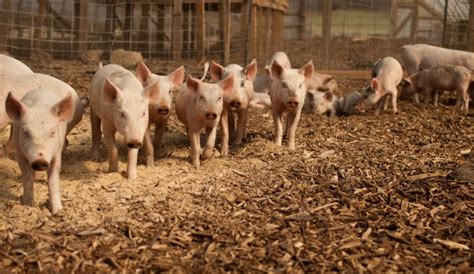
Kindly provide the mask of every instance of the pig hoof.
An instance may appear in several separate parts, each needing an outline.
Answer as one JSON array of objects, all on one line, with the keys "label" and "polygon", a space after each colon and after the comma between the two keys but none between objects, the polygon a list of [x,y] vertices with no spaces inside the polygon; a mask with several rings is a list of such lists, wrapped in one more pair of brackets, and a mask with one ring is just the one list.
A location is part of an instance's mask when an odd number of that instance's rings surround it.
[{"label": "pig hoof", "polygon": [[193,165],[194,168],[199,168],[200,166],[200,162],[198,161],[199,162],[194,162]]},{"label": "pig hoof", "polygon": [[98,162],[100,158],[100,154],[95,152],[93,152],[91,157],[93,161]]},{"label": "pig hoof", "polygon": [[155,166],[155,164],[153,160],[147,160],[146,163],[147,168],[150,168]]},{"label": "pig hoof", "polygon": [[23,195],[22,200],[23,205],[34,207],[35,205],[34,198],[30,197],[24,197]]},{"label": "pig hoof", "polygon": [[206,160],[210,158],[212,154],[212,150],[211,149],[207,150],[209,149],[205,149],[203,152],[203,154],[201,156],[201,160]]},{"label": "pig hoof", "polygon": [[128,181],[132,181],[136,179],[137,178],[137,174],[130,173],[132,174],[127,174],[127,179]]},{"label": "pig hoof", "polygon": [[222,149],[221,152],[220,151],[222,157],[228,156],[228,152],[229,154],[228,149]]},{"label": "pig hoof", "polygon": [[54,216],[56,214],[63,208],[62,205],[55,206],[51,205],[51,212]]}]

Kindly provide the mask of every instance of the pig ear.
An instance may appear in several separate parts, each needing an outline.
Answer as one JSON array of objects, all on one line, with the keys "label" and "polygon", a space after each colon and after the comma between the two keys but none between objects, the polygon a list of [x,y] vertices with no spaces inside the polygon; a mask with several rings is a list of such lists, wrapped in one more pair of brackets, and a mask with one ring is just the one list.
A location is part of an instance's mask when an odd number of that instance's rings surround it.
[{"label": "pig ear", "polygon": [[371,81],[370,85],[373,90],[376,91],[377,91],[378,86],[378,82],[376,78],[373,78]]},{"label": "pig ear", "polygon": [[115,103],[121,92],[118,87],[117,87],[112,83],[108,77],[107,77],[104,84],[103,91],[103,97],[106,102],[111,103]]},{"label": "pig ear", "polygon": [[324,94],[324,98],[329,101],[332,101],[333,97],[333,95],[331,91],[326,91]]},{"label": "pig ear", "polygon": [[234,76],[232,75],[230,75],[228,76],[220,82],[220,85],[222,89],[224,94],[228,95],[228,94],[232,93],[234,86]]},{"label": "pig ear", "polygon": [[410,86],[412,83],[410,79],[411,78],[403,78],[401,82],[402,83],[400,83],[403,88]]},{"label": "pig ear", "polygon": [[174,88],[176,88],[180,86],[183,82],[184,78],[184,68],[185,67],[181,66],[173,72],[167,75],[168,79],[172,82]]},{"label": "pig ear", "polygon": [[311,100],[311,102],[314,98],[314,94],[310,91],[307,91],[306,96],[308,96],[309,100]]},{"label": "pig ear", "polygon": [[253,81],[257,74],[257,62],[254,58],[250,63],[245,69],[246,80]]},{"label": "pig ear", "polygon": [[271,77],[271,66],[267,65],[264,67],[265,74]]},{"label": "pig ear", "polygon": [[9,118],[13,120],[18,120],[22,118],[26,112],[28,108],[19,100],[13,95],[11,91],[10,91],[7,96],[5,103],[6,111]]},{"label": "pig ear", "polygon": [[216,82],[221,80],[223,78],[224,68],[224,67],[217,63],[213,61],[211,62],[210,71],[210,75],[212,80]]},{"label": "pig ear", "polygon": [[334,79],[334,77],[332,76],[330,76],[326,78],[323,83],[326,84],[330,82],[330,81]]},{"label": "pig ear", "polygon": [[69,94],[69,95],[60,101],[52,107],[52,112],[60,118],[60,120],[64,121],[68,121],[71,119],[75,109],[74,101],[71,94]]},{"label": "pig ear", "polygon": [[271,67],[270,76],[274,79],[280,79],[283,73],[284,69],[276,60],[272,63]]},{"label": "pig ear", "polygon": [[187,79],[186,83],[188,90],[192,93],[197,93],[199,89],[200,81],[198,79],[194,78],[190,75],[189,75]]},{"label": "pig ear", "polygon": [[309,61],[309,62],[302,67],[299,71],[299,73],[305,76],[305,80],[308,81],[313,77],[314,71],[314,66],[312,60]]},{"label": "pig ear", "polygon": [[137,67],[136,70],[136,76],[140,82],[144,85],[146,84],[149,77],[152,74],[148,67],[146,66],[144,62],[140,62]]}]

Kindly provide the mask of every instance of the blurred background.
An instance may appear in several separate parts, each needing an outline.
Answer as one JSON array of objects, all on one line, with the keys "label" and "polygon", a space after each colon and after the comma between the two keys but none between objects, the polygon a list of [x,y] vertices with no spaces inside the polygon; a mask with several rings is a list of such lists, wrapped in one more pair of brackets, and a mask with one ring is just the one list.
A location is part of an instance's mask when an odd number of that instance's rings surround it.
[{"label": "blurred background", "polygon": [[0,50],[16,57],[27,58],[36,55],[58,59],[75,59],[88,50],[103,50],[102,58],[107,58],[112,50],[121,48],[141,52],[143,57],[176,62],[199,61],[212,58],[225,64],[232,63],[245,64],[255,57],[261,66],[267,62],[275,51],[285,50],[295,65],[300,65],[312,58],[317,69],[350,70],[361,70],[369,68],[376,59],[387,55],[398,56],[402,44],[425,43],[465,50],[474,50],[474,18],[472,7],[474,0],[252,0],[157,0],[153,1],[69,0],[64,1],[48,0],[27,1],[23,0],[0,0]]}]

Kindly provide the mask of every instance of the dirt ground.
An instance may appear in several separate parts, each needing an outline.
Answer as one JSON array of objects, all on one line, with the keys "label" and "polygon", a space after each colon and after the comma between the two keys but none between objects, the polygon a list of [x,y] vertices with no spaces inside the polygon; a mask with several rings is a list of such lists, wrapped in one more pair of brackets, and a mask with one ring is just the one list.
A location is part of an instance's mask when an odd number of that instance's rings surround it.
[{"label": "dirt ground", "polygon": [[[410,103],[400,102],[400,114],[384,113],[375,117],[372,112],[333,119],[321,116],[303,115],[297,131],[297,150],[293,152],[273,144],[273,122],[269,115],[258,109],[251,110],[246,143],[241,147],[232,149],[229,157],[220,157],[217,152],[198,169],[191,167],[185,129],[173,114],[154,168],[145,168],[143,154],[139,160],[138,179],[130,182],[120,173],[107,173],[106,150],[102,147],[103,156],[100,162],[91,161],[89,152],[91,140],[88,112],[69,138],[70,145],[64,154],[61,178],[61,192],[64,209],[53,217],[48,210],[47,187],[43,173],[35,187],[36,207],[25,207],[20,202],[22,191],[19,169],[15,161],[6,158],[0,159],[0,272],[88,272],[157,271],[212,273],[233,272],[323,272],[344,270],[348,272],[429,271],[445,272],[452,271],[474,272],[473,243],[474,213],[474,142],[473,117],[459,115],[452,106],[420,108]],[[72,84],[80,95],[86,95],[93,69],[78,62],[54,62],[50,63],[29,63],[35,71],[52,74]],[[343,91],[359,90],[366,81],[338,79]],[[121,170],[125,170],[126,146],[120,145]],[[159,71],[160,64],[151,62],[151,69]],[[160,74],[178,67],[173,65]]]}]

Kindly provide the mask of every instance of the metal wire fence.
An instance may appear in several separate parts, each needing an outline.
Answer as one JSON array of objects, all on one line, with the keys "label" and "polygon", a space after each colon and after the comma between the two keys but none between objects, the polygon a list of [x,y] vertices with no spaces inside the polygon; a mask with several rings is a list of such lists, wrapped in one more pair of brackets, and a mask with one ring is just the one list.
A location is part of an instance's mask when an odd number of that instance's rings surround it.
[{"label": "metal wire fence", "polygon": [[39,52],[61,59],[74,59],[86,50],[99,49],[104,51],[103,58],[107,58],[112,50],[120,48],[141,52],[145,58],[158,58],[162,60],[198,60],[210,58],[228,62],[244,63],[255,57],[260,64],[265,64],[276,50],[285,50],[297,66],[312,58],[317,67],[327,69],[366,69],[378,58],[384,55],[396,55],[402,44],[420,42],[467,50],[469,46],[469,0],[448,1],[444,0],[278,0],[261,1],[235,0],[124,1],[44,0],[33,1],[17,0],[0,0],[0,50],[6,51],[15,56],[27,56]]}]

